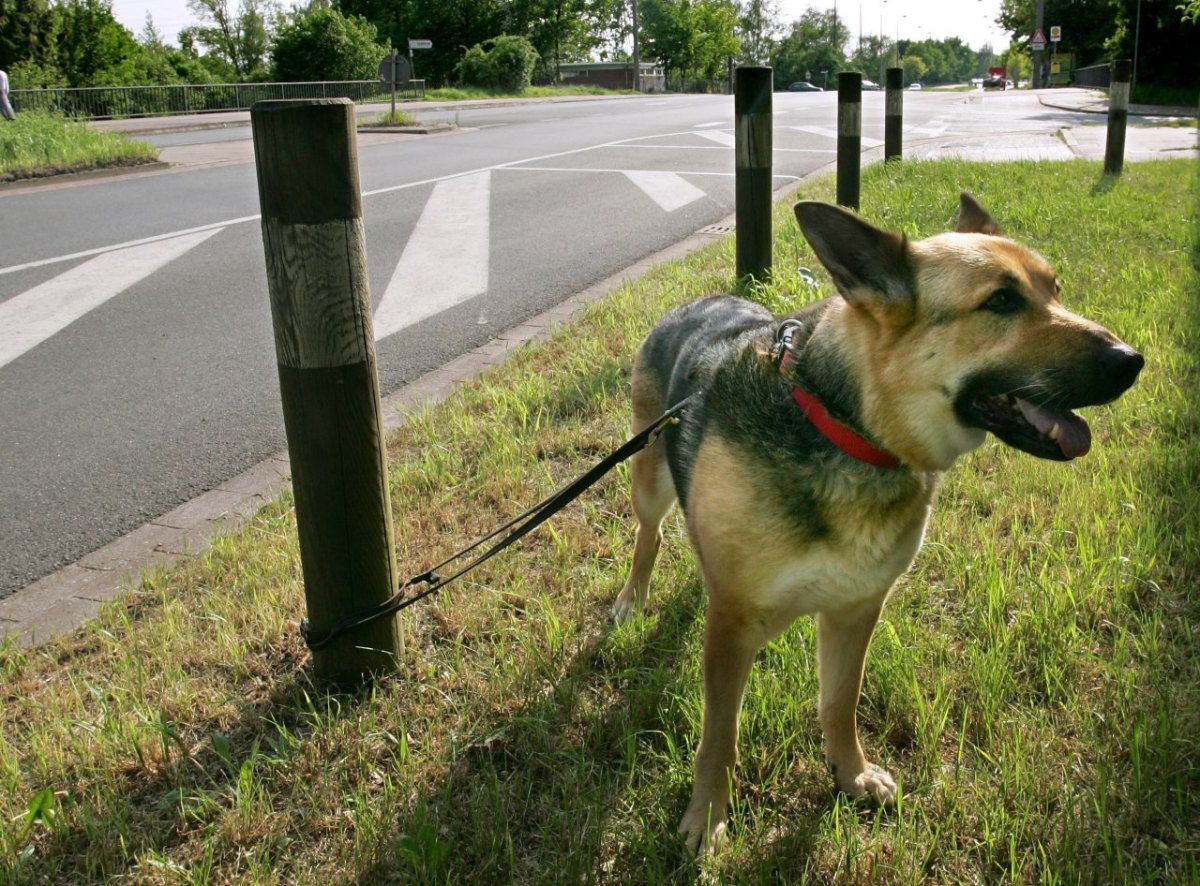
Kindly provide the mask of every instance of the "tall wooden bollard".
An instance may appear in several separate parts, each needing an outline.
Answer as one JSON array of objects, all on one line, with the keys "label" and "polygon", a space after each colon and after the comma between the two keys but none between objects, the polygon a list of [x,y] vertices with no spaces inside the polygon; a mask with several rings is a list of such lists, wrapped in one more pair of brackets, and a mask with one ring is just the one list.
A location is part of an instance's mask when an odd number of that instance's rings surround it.
[{"label": "tall wooden bollard", "polygon": [[860,197],[862,103],[861,88],[862,76],[861,72],[840,72],[838,76],[838,128],[837,151],[837,204],[858,210]]},{"label": "tall wooden bollard", "polygon": [[772,270],[772,190],[773,112],[772,103],[773,69],[766,66],[739,66],[735,73],[735,179],[736,275],[739,280],[749,277],[762,281],[766,280]]},{"label": "tall wooden bollard", "polygon": [[891,67],[885,71],[885,137],[884,156],[885,160],[900,159],[902,155],[903,86],[903,68]]},{"label": "tall wooden bollard", "polygon": [[[284,419],[289,451],[309,622],[318,636],[342,619],[363,612],[393,596],[397,582],[367,268],[356,150],[354,104],[346,99],[260,101],[252,107],[251,116],[262,217],[262,229]],[[316,675],[343,684],[358,683],[371,674],[396,669],[403,643],[394,617],[354,629],[313,653]]]},{"label": "tall wooden bollard", "polygon": [[1131,61],[1126,59],[1113,60],[1109,92],[1109,109],[1108,113],[1104,170],[1106,174],[1118,175],[1122,172],[1125,147],[1127,121],[1130,93]]}]

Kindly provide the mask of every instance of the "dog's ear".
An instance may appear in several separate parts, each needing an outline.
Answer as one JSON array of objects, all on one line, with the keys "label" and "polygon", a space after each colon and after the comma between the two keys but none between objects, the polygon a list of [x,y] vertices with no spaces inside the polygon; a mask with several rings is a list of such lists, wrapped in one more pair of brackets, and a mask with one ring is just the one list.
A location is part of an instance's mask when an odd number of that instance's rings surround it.
[{"label": "dog's ear", "polygon": [[964,191],[960,195],[960,203],[959,214],[956,231],[962,233],[978,233],[995,236],[1002,236],[1002,231],[990,215],[972,195]]},{"label": "dog's ear", "polygon": [[845,209],[818,201],[801,201],[793,208],[800,228],[821,262],[826,267],[843,297],[852,304],[864,308],[873,303],[886,307],[912,300],[915,290],[907,240],[903,235],[877,228]]}]

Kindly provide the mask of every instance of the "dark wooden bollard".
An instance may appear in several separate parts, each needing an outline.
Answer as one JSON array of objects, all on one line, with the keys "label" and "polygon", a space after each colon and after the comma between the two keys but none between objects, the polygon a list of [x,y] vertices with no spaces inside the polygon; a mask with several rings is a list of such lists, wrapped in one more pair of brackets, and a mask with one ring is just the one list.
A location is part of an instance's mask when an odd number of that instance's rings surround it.
[{"label": "dark wooden bollard", "polygon": [[764,282],[770,276],[772,265],[772,186],[773,116],[772,99],[773,69],[765,66],[739,66],[735,73],[735,179],[736,275],[739,280],[751,277]]},{"label": "dark wooden bollard", "polygon": [[1113,60],[1109,94],[1109,109],[1108,113],[1104,170],[1106,174],[1118,175],[1122,172],[1125,147],[1127,118],[1130,94],[1131,63],[1129,59]]},{"label": "dark wooden bollard", "polygon": [[900,159],[902,155],[903,86],[903,69],[898,67],[891,67],[885,71],[885,143],[884,156],[885,160]]},{"label": "dark wooden bollard", "polygon": [[[290,457],[308,614],[312,630],[319,635],[343,618],[363,612],[393,596],[397,582],[367,268],[356,150],[354,105],[347,98],[258,102],[251,111],[267,272],[283,410]],[[394,616],[351,630],[314,654],[314,667],[319,677],[345,684],[359,683],[370,674],[396,669],[403,643]]]},{"label": "dark wooden bollard", "polygon": [[861,90],[862,74],[858,72],[840,72],[838,76],[838,129],[837,152],[837,203],[858,210],[860,197],[862,101]]}]

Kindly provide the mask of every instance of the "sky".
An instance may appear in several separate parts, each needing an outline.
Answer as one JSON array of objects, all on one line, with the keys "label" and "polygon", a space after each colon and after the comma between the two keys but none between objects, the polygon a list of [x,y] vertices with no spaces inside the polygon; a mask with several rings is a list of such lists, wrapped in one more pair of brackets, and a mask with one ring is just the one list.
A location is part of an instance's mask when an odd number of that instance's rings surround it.
[{"label": "sky", "polygon": [[[1008,46],[1008,36],[993,23],[1000,9],[1000,0],[860,0],[839,0],[836,4],[839,15],[857,39],[860,23],[863,35],[882,33],[892,39],[939,39],[956,36],[975,50],[988,42],[998,51]],[[156,29],[173,45],[179,31],[194,22],[187,9],[186,0],[111,0],[115,18],[136,36],[143,30],[147,13],[151,13]],[[797,19],[809,8],[833,9],[835,0],[777,0],[782,20],[789,24]]]}]

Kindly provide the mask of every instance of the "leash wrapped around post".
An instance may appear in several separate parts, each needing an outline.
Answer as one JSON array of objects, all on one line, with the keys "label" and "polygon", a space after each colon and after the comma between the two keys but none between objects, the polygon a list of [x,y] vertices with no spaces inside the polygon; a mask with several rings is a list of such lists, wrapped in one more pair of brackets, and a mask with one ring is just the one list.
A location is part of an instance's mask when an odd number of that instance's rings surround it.
[{"label": "leash wrapped around post", "polygon": [[[697,395],[698,391],[672,407],[581,476],[540,502],[430,569],[407,580],[393,597],[376,607],[343,619],[325,631],[314,632],[306,619],[301,621],[301,635],[311,650],[319,650],[346,632],[394,614],[435,593],[448,584],[486,561],[535,529],[556,513],[564,508],[617,465],[653,443],[668,425],[674,423]],[[457,571],[444,576],[438,572],[501,534],[501,539]],[[414,593],[409,590],[422,583],[428,586]]]}]

